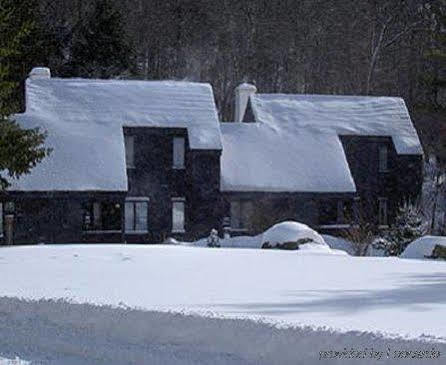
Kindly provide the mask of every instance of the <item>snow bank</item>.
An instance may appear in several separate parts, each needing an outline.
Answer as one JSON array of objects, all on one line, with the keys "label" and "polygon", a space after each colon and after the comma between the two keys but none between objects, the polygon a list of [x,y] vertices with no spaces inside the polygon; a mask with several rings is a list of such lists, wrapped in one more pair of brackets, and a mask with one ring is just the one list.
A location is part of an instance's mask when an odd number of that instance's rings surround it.
[{"label": "snow bank", "polygon": [[436,245],[440,245],[441,246],[446,247],[446,237],[438,236],[424,236],[414,241],[408,245],[404,251],[400,256],[401,258],[422,259],[431,256]]},{"label": "snow bank", "polygon": [[[352,363],[357,364],[402,364],[404,360],[394,358],[394,351],[411,350],[425,350],[432,357],[440,353],[440,358],[429,358],[425,363],[436,365],[443,364],[446,344],[416,340],[406,340],[399,338],[387,338],[380,335],[355,331],[340,333],[321,328],[301,327],[279,327],[249,320],[208,318],[178,314],[74,304],[61,301],[46,301],[28,302],[10,298],[0,298],[0,312],[2,316],[0,323],[0,349],[12,359],[17,355],[32,361],[31,365],[140,365],[144,364],[157,365],[173,364],[178,365],[268,365],[275,364],[288,365],[305,364],[309,365],[325,363],[336,364]],[[329,351],[343,351],[344,349],[360,351],[371,350],[381,358],[327,358]],[[9,362],[5,364],[0,361],[1,365],[24,365],[28,362]],[[408,363],[419,364],[418,360],[410,359]],[[387,358],[388,348],[391,352]]]},{"label": "snow bank", "polygon": [[296,242],[300,240],[308,239],[317,244],[326,245],[324,238],[315,231],[306,225],[298,222],[286,221],[287,222],[282,222],[275,225],[263,233],[262,240],[262,245],[268,243],[273,247],[278,244],[282,244],[288,242]]},{"label": "snow bank", "polygon": [[221,149],[221,134],[212,89],[209,84],[186,82],[164,81],[110,80],[71,79],[33,79],[29,78],[26,83],[26,112],[15,116],[16,120],[25,128],[39,127],[49,133],[45,145],[53,149],[53,153],[29,173],[13,183],[10,190],[59,191],[78,190],[127,191],[127,183],[123,127],[158,127],[187,129],[190,148],[195,149]]},{"label": "snow bank", "polygon": [[354,250],[353,246],[351,242],[345,239],[339,237],[328,235],[322,235],[322,236],[324,240],[331,249],[341,250],[346,252],[351,255],[354,255]]}]

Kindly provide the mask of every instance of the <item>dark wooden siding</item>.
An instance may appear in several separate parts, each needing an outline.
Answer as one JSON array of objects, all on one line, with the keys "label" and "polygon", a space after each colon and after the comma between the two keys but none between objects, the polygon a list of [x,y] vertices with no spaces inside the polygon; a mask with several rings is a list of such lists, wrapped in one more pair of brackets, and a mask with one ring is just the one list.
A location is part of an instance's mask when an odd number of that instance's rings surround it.
[{"label": "dark wooden siding", "polygon": [[[340,136],[349,166],[356,185],[358,195],[368,211],[376,211],[376,214],[378,198],[381,197],[388,199],[388,214],[389,222],[392,222],[396,214],[398,205],[405,199],[415,200],[421,194],[422,178],[422,155],[398,155],[396,151],[391,137],[361,136]],[[379,168],[379,150],[380,146],[387,146],[388,152],[388,168],[386,172],[381,172]],[[371,215],[377,217],[377,214]]]},{"label": "dark wooden siding", "polygon": [[[127,169],[129,184],[128,197],[146,197],[150,198],[149,207],[149,236],[126,235],[127,241],[159,242],[170,236],[181,236],[181,238],[192,239],[198,238],[208,234],[211,228],[218,228],[220,223],[220,194],[219,190],[220,178],[220,157],[221,151],[205,150],[190,150],[187,129],[169,128],[125,128],[124,133],[135,136],[135,168]],[[185,235],[172,234],[172,198],[185,197]],[[186,141],[185,162],[185,169],[176,169],[172,168],[173,154],[173,137],[184,137]]]}]

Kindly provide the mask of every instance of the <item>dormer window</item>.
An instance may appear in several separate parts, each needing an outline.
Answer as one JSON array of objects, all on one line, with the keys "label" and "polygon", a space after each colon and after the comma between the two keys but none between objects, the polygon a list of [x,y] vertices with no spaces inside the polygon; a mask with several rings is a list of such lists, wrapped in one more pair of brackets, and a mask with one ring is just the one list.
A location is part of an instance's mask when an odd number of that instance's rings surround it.
[{"label": "dormer window", "polygon": [[379,172],[387,172],[388,170],[388,147],[384,145],[379,147]]},{"label": "dormer window", "polygon": [[134,160],[134,136],[129,135],[125,135],[125,148],[126,160],[126,164],[127,168],[133,168],[135,167]]},{"label": "dormer window", "polygon": [[183,137],[174,137],[173,140],[173,168],[176,169],[184,169],[185,167],[185,138]]}]

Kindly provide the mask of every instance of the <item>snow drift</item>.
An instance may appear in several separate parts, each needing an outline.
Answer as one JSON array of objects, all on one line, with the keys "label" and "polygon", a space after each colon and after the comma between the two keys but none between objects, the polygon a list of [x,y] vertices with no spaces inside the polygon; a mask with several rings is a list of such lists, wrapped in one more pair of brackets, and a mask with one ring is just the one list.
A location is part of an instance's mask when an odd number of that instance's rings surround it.
[{"label": "snow drift", "polygon": [[424,236],[414,241],[408,245],[404,251],[404,252],[399,256],[403,258],[420,259],[431,257],[436,246],[442,246],[446,248],[446,237],[436,236]]}]

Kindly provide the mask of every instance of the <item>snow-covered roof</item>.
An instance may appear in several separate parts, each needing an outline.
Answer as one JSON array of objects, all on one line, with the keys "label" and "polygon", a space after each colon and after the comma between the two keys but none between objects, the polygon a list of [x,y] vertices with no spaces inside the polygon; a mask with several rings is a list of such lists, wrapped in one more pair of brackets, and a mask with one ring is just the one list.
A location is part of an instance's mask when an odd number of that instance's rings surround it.
[{"label": "snow-covered roof", "polygon": [[254,114],[258,122],[263,122],[275,129],[304,130],[310,133],[326,133],[338,135],[383,136],[391,136],[398,154],[422,154],[422,147],[416,131],[411,121],[407,108],[403,99],[395,97],[354,96],[287,94],[256,94],[251,96],[251,100]]},{"label": "snow-covered roof", "polygon": [[105,80],[43,78],[28,78],[26,85],[26,112],[14,117],[25,128],[39,127],[49,133],[45,144],[53,149],[51,155],[33,169],[31,173],[13,182],[10,190],[43,191],[84,191],[88,190],[109,191],[127,191],[127,181],[123,132],[123,126],[166,127],[187,128],[191,149],[213,149],[218,150],[222,148],[219,124],[212,89],[209,84],[186,82],[164,81]]},{"label": "snow-covered roof", "polygon": [[313,133],[302,130],[293,129],[293,134],[286,128],[274,128],[264,123],[222,123],[223,150],[221,160],[221,191],[233,191],[300,192],[356,192],[355,184],[351,175],[342,145],[337,135],[324,133]]},{"label": "snow-covered roof", "polygon": [[252,110],[256,123],[222,123],[223,151],[221,165],[222,174],[221,191],[311,192],[355,192],[355,186],[339,136],[344,135],[377,136],[391,136],[398,154],[422,154],[421,144],[411,121],[404,102],[401,98],[385,97],[280,94],[252,94],[250,98]]}]

